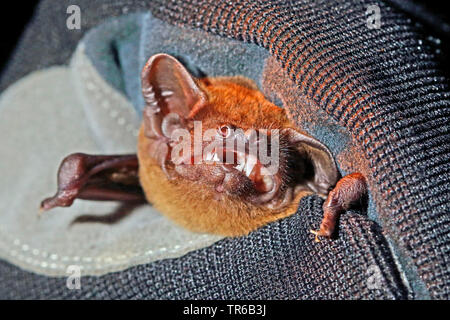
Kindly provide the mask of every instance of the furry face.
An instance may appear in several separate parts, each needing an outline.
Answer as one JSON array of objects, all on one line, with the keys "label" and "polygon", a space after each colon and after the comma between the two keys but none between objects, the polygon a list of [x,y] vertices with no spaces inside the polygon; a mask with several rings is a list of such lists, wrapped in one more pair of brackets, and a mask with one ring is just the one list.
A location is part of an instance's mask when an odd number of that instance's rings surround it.
[{"label": "furry face", "polygon": [[[312,192],[326,194],[337,180],[337,171],[333,160],[327,148],[318,141],[291,127],[284,110],[270,103],[250,80],[240,77],[230,77],[194,79],[182,65],[171,56],[161,54],[152,57],[144,68],[142,74],[142,84],[145,101],[144,119],[139,136],[138,153],[140,168],[139,174],[141,183],[149,202],[173,219],[190,229],[228,235],[238,235],[247,233],[266,223],[294,213],[298,198]],[[260,150],[273,161],[268,163],[262,159]]]}]

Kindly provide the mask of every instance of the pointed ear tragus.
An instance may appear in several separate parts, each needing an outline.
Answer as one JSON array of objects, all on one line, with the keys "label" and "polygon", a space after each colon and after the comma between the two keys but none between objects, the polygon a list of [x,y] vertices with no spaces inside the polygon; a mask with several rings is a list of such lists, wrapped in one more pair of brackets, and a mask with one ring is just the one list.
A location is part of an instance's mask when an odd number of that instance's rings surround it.
[{"label": "pointed ear tragus", "polygon": [[181,63],[173,57],[169,55],[160,53],[151,57],[144,67],[141,74],[143,95],[147,108],[151,108],[153,112],[161,112],[163,116],[171,113],[175,113],[182,119],[188,119],[193,117],[205,104],[207,99],[205,93],[200,89],[195,80]]}]

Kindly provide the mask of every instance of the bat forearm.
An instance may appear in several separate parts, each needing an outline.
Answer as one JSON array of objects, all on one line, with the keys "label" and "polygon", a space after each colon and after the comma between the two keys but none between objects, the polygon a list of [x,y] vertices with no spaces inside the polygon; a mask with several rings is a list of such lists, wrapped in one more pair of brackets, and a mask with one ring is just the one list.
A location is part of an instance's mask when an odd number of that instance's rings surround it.
[{"label": "bat forearm", "polygon": [[58,174],[58,189],[56,194],[52,197],[45,199],[41,204],[41,210],[47,210],[57,207],[66,207],[71,205],[75,199],[98,200],[108,200],[132,202],[145,201],[145,197],[139,183],[138,174],[138,161],[136,155],[112,155],[104,156],[90,155],[79,153],[68,155],[62,162]]}]

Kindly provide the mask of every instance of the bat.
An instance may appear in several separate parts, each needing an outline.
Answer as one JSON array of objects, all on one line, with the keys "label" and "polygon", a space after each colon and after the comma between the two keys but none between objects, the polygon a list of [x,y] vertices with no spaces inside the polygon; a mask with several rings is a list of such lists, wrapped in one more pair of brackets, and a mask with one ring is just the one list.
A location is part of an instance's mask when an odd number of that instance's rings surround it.
[{"label": "bat", "polygon": [[71,154],[62,161],[58,173],[58,189],[55,195],[42,201],[40,210],[47,210],[59,206],[70,206],[75,199],[98,200],[114,200],[128,202],[149,202],[162,213],[177,223],[195,232],[204,232],[228,236],[245,235],[262,226],[295,213],[300,199],[308,194],[318,194],[326,199],[323,206],[324,216],[319,230],[311,230],[317,242],[322,237],[331,238],[335,232],[339,215],[368,194],[365,176],[357,172],[340,178],[333,156],[324,144],[292,125],[284,110],[267,100],[253,81],[242,76],[194,78],[177,59],[167,54],[156,54],[149,59],[141,73],[142,92],[145,103],[137,144],[137,155],[91,155],[79,153]]}]

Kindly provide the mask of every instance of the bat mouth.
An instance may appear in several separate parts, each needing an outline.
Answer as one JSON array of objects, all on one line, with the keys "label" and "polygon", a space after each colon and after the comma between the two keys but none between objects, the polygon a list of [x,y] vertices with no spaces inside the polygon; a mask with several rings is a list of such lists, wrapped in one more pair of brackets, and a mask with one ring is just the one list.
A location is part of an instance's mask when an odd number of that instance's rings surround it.
[{"label": "bat mouth", "polygon": [[[252,182],[254,188],[258,193],[271,194],[275,194],[279,186],[279,179],[276,174],[271,173],[269,169],[265,166],[262,163],[258,157],[249,153],[223,148],[221,149],[216,149],[212,152],[206,153],[205,158],[207,164],[221,165],[225,172],[244,176]],[[216,187],[216,190],[220,192],[224,189],[223,187],[224,183]],[[225,175],[224,181],[227,177]]]},{"label": "bat mouth", "polygon": [[257,156],[250,153],[220,147],[216,147],[212,151],[204,153],[203,157],[196,158],[201,160],[201,164],[195,161],[196,157],[186,157],[174,168],[177,173],[183,177],[193,181],[200,181],[208,184],[212,186],[216,192],[220,194],[225,193],[249,197],[251,201],[259,204],[272,200],[277,194],[281,185],[281,178],[279,174],[273,172],[266,166],[262,162]]}]

